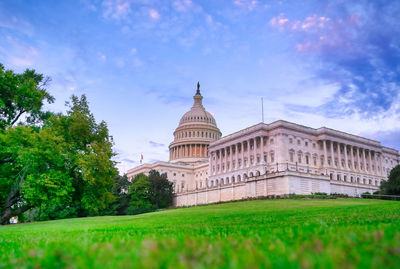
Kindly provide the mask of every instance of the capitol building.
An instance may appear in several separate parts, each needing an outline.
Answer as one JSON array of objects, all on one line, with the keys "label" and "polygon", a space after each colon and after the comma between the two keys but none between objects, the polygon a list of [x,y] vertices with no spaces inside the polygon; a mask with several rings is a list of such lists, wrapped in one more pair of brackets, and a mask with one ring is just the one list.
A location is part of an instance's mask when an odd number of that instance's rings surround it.
[{"label": "capitol building", "polygon": [[169,161],[144,164],[128,170],[127,175],[130,180],[140,173],[146,174],[153,169],[167,174],[167,179],[174,183],[175,197],[174,202],[176,206],[187,206],[270,196],[282,196],[290,194],[311,194],[317,192],[346,194],[350,196],[358,196],[365,192],[376,192],[382,181],[387,180],[390,170],[399,163],[400,157],[398,150],[382,146],[380,142],[325,127],[316,129],[281,120],[267,124],[261,123],[222,137],[221,133],[214,118],[204,107],[202,103],[203,97],[200,92],[200,85],[198,84],[192,108],[182,116],[174,133],[174,140],[169,146]]}]

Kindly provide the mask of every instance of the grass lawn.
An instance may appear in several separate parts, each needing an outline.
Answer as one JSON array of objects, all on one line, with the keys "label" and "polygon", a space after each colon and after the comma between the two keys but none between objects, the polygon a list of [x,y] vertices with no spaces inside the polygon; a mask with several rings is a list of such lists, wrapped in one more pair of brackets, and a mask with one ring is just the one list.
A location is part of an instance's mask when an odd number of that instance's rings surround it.
[{"label": "grass lawn", "polygon": [[334,268],[400,268],[400,202],[359,199],[340,199],[336,200],[270,200],[248,201],[170,210],[134,216],[119,216],[70,219],[0,227],[0,267],[34,267],[57,268],[65,266],[72,268],[85,268],[90,267],[105,268],[128,267],[151,268],[307,268],[313,267]]}]

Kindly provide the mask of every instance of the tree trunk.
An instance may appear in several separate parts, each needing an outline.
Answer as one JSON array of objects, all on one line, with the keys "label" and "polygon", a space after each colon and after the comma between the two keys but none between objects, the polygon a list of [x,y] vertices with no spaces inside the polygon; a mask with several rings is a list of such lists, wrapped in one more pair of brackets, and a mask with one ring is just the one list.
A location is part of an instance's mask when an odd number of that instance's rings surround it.
[{"label": "tree trunk", "polygon": [[12,216],[16,216],[32,208],[32,206],[30,205],[25,205],[21,207],[19,207],[15,210],[14,211],[9,208],[9,207],[4,209],[3,215],[1,216],[0,223],[1,225],[5,225],[9,224],[9,220]]},{"label": "tree trunk", "polygon": [[5,208],[5,209],[2,215],[0,220],[0,224],[3,225],[9,224],[9,220],[11,216],[12,218],[11,209],[9,208]]}]

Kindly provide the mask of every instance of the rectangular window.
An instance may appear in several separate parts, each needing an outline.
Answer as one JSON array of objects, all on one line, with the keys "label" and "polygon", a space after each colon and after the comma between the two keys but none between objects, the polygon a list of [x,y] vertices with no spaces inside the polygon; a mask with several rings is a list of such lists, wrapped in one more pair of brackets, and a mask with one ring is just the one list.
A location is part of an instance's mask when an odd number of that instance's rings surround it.
[{"label": "rectangular window", "polygon": [[270,156],[271,160],[271,163],[275,162],[274,161],[274,153],[272,153],[270,154],[271,158]]}]

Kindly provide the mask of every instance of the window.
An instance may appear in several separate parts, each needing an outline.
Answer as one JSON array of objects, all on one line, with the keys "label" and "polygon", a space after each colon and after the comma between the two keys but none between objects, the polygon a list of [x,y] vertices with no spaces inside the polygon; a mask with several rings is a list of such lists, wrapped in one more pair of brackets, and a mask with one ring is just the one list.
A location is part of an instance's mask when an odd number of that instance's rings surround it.
[{"label": "window", "polygon": [[274,161],[274,152],[272,152],[270,153],[271,163],[275,162]]},{"label": "window", "polygon": [[294,153],[295,152],[291,151],[289,153],[290,162],[294,162]]},{"label": "window", "polygon": [[306,140],[305,144],[306,148],[308,146],[308,142]]},{"label": "window", "polygon": [[264,162],[267,163],[267,154],[264,153]]},{"label": "window", "polygon": [[316,148],[316,144],[314,142],[313,144],[313,148]]},{"label": "window", "polygon": [[302,157],[300,153],[298,155],[298,163],[301,163],[302,161]]},{"label": "window", "polygon": [[271,139],[270,142],[270,144],[274,144],[274,139]]},{"label": "window", "polygon": [[301,143],[299,139],[297,141],[297,145],[301,145],[299,144]]},{"label": "window", "polygon": [[289,143],[292,144],[293,143],[293,139],[291,138],[289,138]]},{"label": "window", "polygon": [[309,157],[310,156],[306,155],[306,163],[308,166],[309,162]]}]

